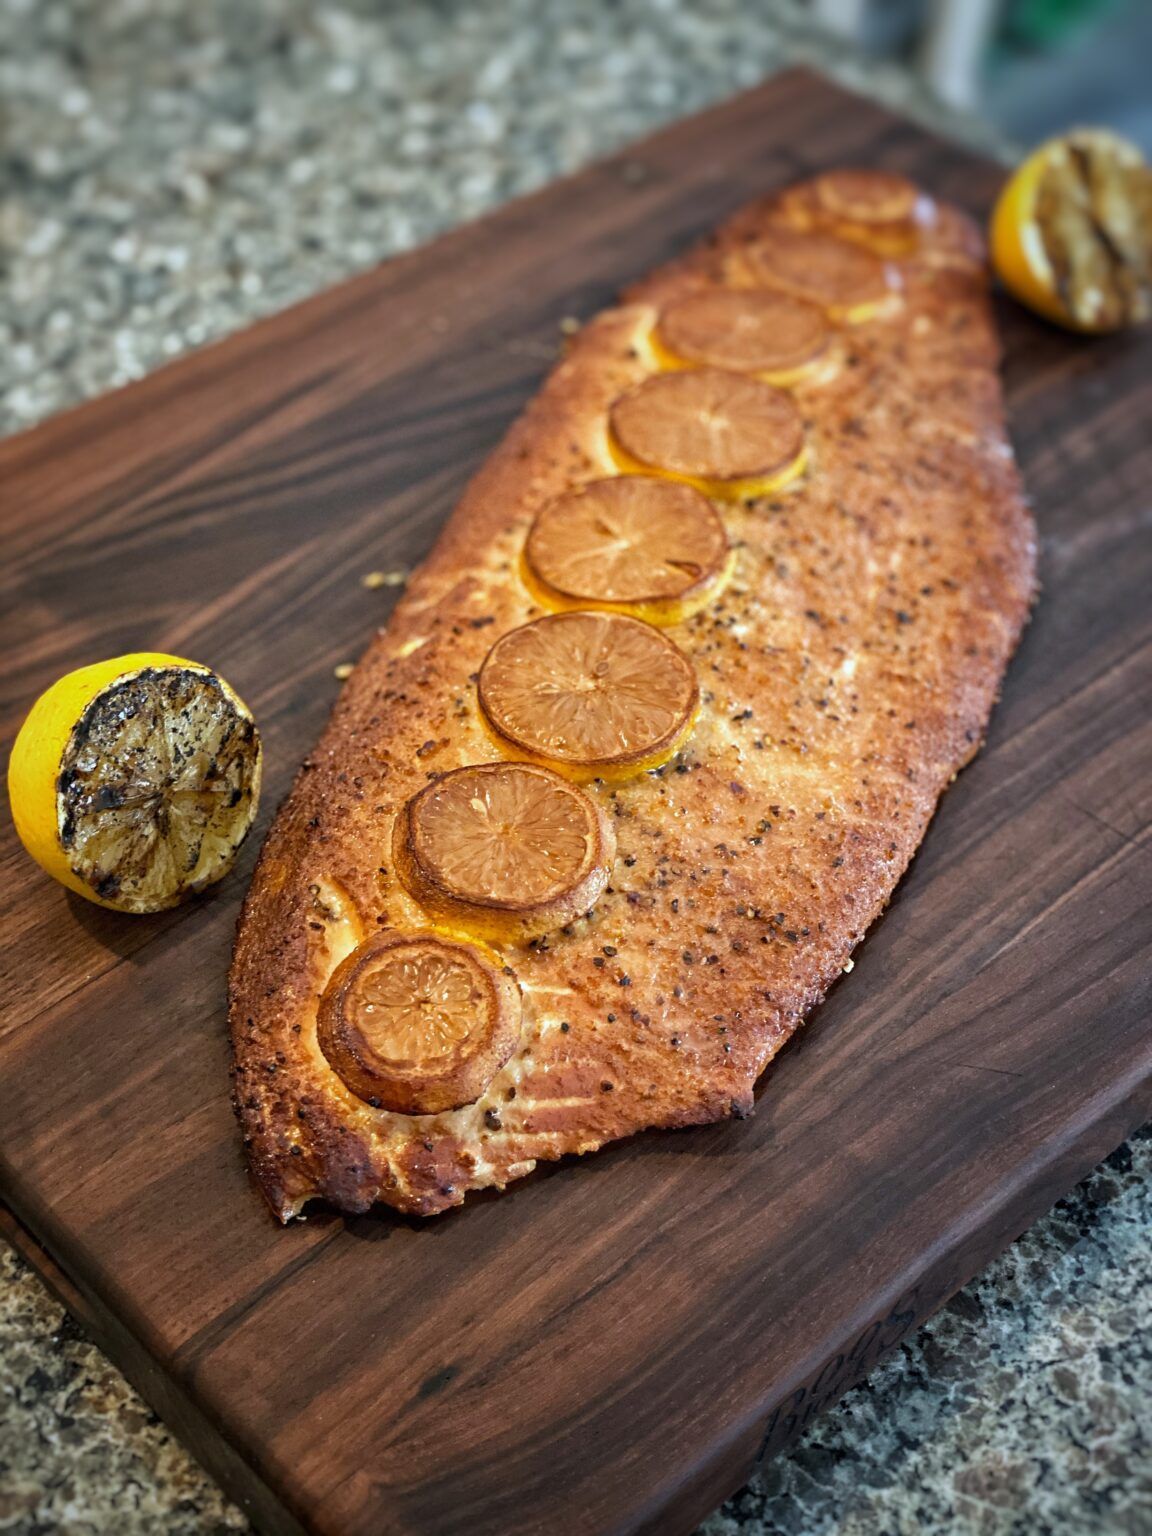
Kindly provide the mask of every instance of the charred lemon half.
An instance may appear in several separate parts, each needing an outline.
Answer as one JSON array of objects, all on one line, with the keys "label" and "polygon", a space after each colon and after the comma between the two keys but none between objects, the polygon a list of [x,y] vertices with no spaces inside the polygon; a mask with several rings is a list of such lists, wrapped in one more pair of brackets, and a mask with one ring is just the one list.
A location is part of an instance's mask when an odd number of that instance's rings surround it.
[{"label": "charred lemon half", "polygon": [[607,884],[615,851],[615,836],[608,818],[588,793],[546,768],[529,763],[501,762],[459,768],[430,783],[406,804],[394,825],[393,860],[403,884],[429,915],[446,924],[497,939],[529,939],[565,924],[594,906]]},{"label": "charred lemon half", "polygon": [[475,945],[432,934],[380,935],[359,946],[336,968],[322,996],[318,1017],[318,1043],[329,1064],[352,1092],[373,1107],[414,1115],[439,1113],[476,1101],[513,1052],[521,1029],[521,999],[516,982],[495,957]]},{"label": "charred lemon half", "polygon": [[220,879],[230,868],[256,814],[261,780],[261,747],[252,715],[233,690],[212,669],[161,653],[137,653],[81,668],[60,679],[37,700],[20,730],[11,755],[8,777],[12,817],[24,846],[49,874],[73,891],[101,905],[138,915],[169,908]]},{"label": "charred lemon half", "polygon": [[1105,130],[1080,130],[1042,145],[1016,170],[1000,194],[991,222],[990,245],[994,267],[1016,299],[1046,318],[1072,329],[1089,332],[1114,331],[1152,318],[1152,171],[1135,145]]}]

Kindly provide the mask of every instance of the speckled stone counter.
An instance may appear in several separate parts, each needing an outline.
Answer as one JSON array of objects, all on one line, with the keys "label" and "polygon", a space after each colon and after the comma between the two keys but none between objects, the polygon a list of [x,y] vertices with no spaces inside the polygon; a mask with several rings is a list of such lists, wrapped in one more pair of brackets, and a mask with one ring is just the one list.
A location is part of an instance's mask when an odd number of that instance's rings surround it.
[{"label": "speckled stone counter", "polygon": [[[799,8],[725,0],[475,0],[471,4],[213,0],[0,0],[0,431],[12,431],[168,360],[759,79],[787,62],[807,61],[993,153],[1004,149],[994,134],[941,112],[901,72],[860,62],[813,31]],[[1152,1135],[1120,1150],[782,1458],[705,1523],[706,1536],[900,1536],[924,1532],[1152,1533],[1152,1252]],[[0,1532],[194,1536],[247,1529],[245,1521],[178,1446],[14,1253],[0,1247]]]}]

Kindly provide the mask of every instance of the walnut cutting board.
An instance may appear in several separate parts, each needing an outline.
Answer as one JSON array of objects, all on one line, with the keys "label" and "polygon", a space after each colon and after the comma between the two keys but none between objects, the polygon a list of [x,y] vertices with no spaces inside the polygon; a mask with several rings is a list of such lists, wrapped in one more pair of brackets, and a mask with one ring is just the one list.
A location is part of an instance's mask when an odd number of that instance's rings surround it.
[{"label": "walnut cutting board", "polygon": [[[40,876],[2,826],[4,1002],[0,1041],[0,1185],[13,1233],[124,1369],[266,1531],[354,1536],[585,1536],[688,1530],[768,1453],[782,1446],[1152,1111],[1152,858],[1152,336],[1081,342],[1003,306],[1010,421],[1041,528],[1043,599],[1008,679],[986,750],[948,795],[909,876],[829,1001],[768,1072],[754,1119],[690,1132],[647,1135],[422,1225],[384,1213],[346,1221],[324,1211],[281,1231],[248,1183],[228,1099],[223,987],[234,922],[256,848],[207,900],[150,920],[123,919],[75,900]],[[999,181],[996,169],[803,72],[793,72],[578,176],[0,447],[3,517],[1,731],[6,750],[32,697],[69,666],[147,645],[214,664],[256,709],[269,759],[261,832],[335,698],[334,665],[357,655],[395,595],[362,587],[361,575],[418,561],[466,480],[550,366],[562,316],[585,315],[750,197],[834,162],[886,164],[983,213]]]}]

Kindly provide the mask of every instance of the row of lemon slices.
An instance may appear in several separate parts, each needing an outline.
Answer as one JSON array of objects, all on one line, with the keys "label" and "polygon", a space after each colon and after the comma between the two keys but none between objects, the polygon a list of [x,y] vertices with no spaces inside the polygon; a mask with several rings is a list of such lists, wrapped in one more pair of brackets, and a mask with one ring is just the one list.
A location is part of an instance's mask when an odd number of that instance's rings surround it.
[{"label": "row of lemon slices", "polygon": [[[392,856],[400,880],[436,926],[436,933],[373,938],[338,967],[324,994],[317,1025],[321,1046],[349,1089],[373,1106],[423,1114],[474,1101],[515,1047],[520,1027],[520,991],[510,970],[479,941],[522,942],[588,912],[605,889],[616,851],[611,822],[581,782],[641,772],[668,759],[691,733],[699,699],[694,669],[661,629],[687,619],[723,591],[735,558],[716,504],[750,500],[793,483],[808,467],[804,425],[789,388],[821,382],[838,368],[840,328],[877,316],[895,301],[892,259],[913,254],[934,206],[902,176],[854,170],[832,172],[782,194],[782,222],[732,257],[732,288],[702,288],[663,307],[646,345],[654,373],[609,408],[606,439],[617,475],[568,492],[538,512],[521,561],[524,584],[549,614],[498,639],[478,676],[480,710],[500,746],[521,759],[475,765],[440,777],[406,804],[396,822]],[[255,817],[261,777],[260,739],[247,707],[211,669],[159,653],[118,658],[68,674],[38,700],[16,739],[8,770],[12,811],[21,840],[48,871],[80,895],[125,912],[157,912],[221,878]],[[1041,147],[1005,185],[992,224],[992,256],[1003,281],[1026,303],[1065,325],[1100,331],[1146,317],[1152,307],[1152,174],[1131,145],[1088,130]]]},{"label": "row of lemon slices", "polygon": [[[768,378],[808,376],[825,365],[835,334],[826,312],[859,319],[876,312],[893,294],[893,273],[876,252],[827,233],[782,226],[746,250],[742,261],[760,288],[702,289],[663,308],[654,327],[651,350],[666,367],[618,398],[608,410],[608,442],[622,473],[567,491],[538,512],[524,546],[522,573],[531,592],[552,612],[497,639],[477,676],[479,708],[499,743],[527,760],[459,769],[433,782],[410,802],[397,824],[395,861],[408,889],[438,918],[449,920],[456,901],[467,928],[528,938],[587,909],[591,865],[607,878],[603,853],[610,837],[592,800],[572,783],[634,774],[667,761],[694,726],[699,696],[695,670],[661,628],[682,621],[719,595],[730,575],[735,557],[714,500],[752,500],[798,478],[808,457],[803,422],[793,395]],[[811,189],[833,219],[875,229],[888,249],[930,213],[913,185],[888,173],[840,172],[821,177]],[[525,881],[548,895],[536,905],[529,900]],[[485,912],[516,913],[515,924]]]},{"label": "row of lemon slices", "polygon": [[502,636],[492,647],[476,679],[480,710],[499,747],[521,759],[467,766],[441,775],[408,801],[395,822],[392,853],[396,876],[436,927],[436,932],[373,937],[335,971],[320,1006],[319,1041],[331,1065],[357,1096],[385,1109],[426,1114],[474,1101],[515,1047],[520,1028],[520,994],[504,964],[476,940],[521,943],[575,920],[594,906],[607,886],[616,851],[612,823],[585,783],[637,774],[666,762],[691,734],[700,701],[695,669],[662,628],[688,618],[723,591],[735,558],[715,502],[746,501],[780,489],[804,473],[807,455],[803,420],[787,385],[820,378],[835,366],[836,320],[849,324],[874,315],[892,298],[894,277],[882,254],[908,249],[929,209],[911,185],[896,176],[848,172],[822,178],[791,211],[795,223],[831,221],[837,229],[781,227],[742,254],[743,287],[702,289],[663,308],[649,341],[655,373],[615,401],[608,413],[608,443],[621,473],[566,492],[537,513],[525,543],[521,571],[528,589],[549,613]]}]

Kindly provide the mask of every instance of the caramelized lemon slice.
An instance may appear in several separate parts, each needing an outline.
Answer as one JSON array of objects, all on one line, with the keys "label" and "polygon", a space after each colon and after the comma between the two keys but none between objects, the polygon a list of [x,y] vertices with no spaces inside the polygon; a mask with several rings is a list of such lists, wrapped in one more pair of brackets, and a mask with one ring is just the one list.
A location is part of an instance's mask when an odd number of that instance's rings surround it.
[{"label": "caramelized lemon slice", "polygon": [[482,666],[477,687],[483,713],[498,737],[518,750],[578,777],[617,776],[658,766],[680,746],[693,726],[698,700],[696,672],[678,648],[655,628],[629,617],[610,613],[578,611],[551,615],[515,629],[496,642]]},{"label": "caramelized lemon slice", "polygon": [[998,199],[991,223],[991,254],[998,274],[1017,299],[1046,318],[1073,329],[1090,332],[1112,331],[1152,318],[1152,171],[1135,145],[1105,130],[1080,130],[1042,145],[1011,177]]},{"label": "caramelized lemon slice", "polygon": [[823,173],[812,182],[795,190],[800,197],[806,196],[811,225],[863,245],[881,255],[897,257],[913,253],[919,244],[922,228],[932,221],[935,211],[933,203],[914,183],[898,173],[866,168],[840,168]]},{"label": "caramelized lemon slice", "polygon": [[490,763],[453,770],[427,786],[408,802],[396,822],[392,858],[408,892],[435,918],[496,938],[531,938],[571,921],[591,908],[605,889],[615,853],[615,837],[610,821],[587,793],[545,768],[527,763]]},{"label": "caramelized lemon slice", "polygon": [[9,766],[9,793],[16,830],[28,851],[57,881],[98,904],[135,914],[165,910],[220,879],[229,869],[256,813],[261,779],[261,744],[250,712],[226,682],[208,668],[161,653],[138,653],[98,663],[67,674],[39,697],[14,743]]},{"label": "caramelized lemon slice", "polygon": [[594,482],[556,498],[538,513],[524,548],[524,573],[529,587],[551,607],[591,607],[623,611],[658,625],[680,622],[718,595],[728,580],[733,560],[723,523],[709,502],[693,487],[645,476],[624,475]]},{"label": "caramelized lemon slice", "polygon": [[616,400],[609,411],[610,447],[618,463],[626,470],[656,470],[722,499],[754,498],[785,486],[803,472],[806,455],[803,422],[794,400],[787,393],[760,380],[717,369],[710,368],[652,376]]},{"label": "caramelized lemon slice", "polygon": [[518,986],[497,960],[477,946],[428,934],[377,936],[358,947],[335,970],[323,994],[318,1015],[318,1044],[331,1066],[353,1093],[375,1107],[407,1114],[434,1114],[476,1101],[513,1052],[520,1034],[521,1006]]},{"label": "caramelized lemon slice", "polygon": [[880,226],[907,223],[916,217],[922,199],[918,189],[909,179],[897,173],[867,168],[837,168],[819,175],[812,184],[818,204],[832,217],[867,226]]},{"label": "caramelized lemon slice", "polygon": [[830,329],[823,310],[807,301],[777,292],[748,290],[707,290],[676,301],[662,311],[652,338],[655,353],[667,367],[706,366],[755,375],[778,385],[790,384],[811,374],[829,361]]},{"label": "caramelized lemon slice", "polygon": [[878,254],[825,233],[798,231],[780,227],[771,230],[744,252],[748,268],[757,283],[781,289],[822,306],[833,318],[856,324],[875,315],[894,292],[895,276]]}]

